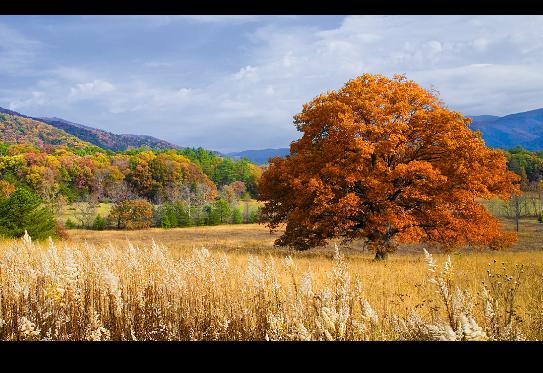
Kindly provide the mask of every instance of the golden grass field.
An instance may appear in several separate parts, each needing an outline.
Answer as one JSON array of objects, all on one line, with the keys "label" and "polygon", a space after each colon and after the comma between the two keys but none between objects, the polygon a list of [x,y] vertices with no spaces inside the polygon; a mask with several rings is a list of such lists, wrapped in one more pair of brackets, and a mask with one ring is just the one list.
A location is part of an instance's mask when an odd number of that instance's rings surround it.
[{"label": "golden grass field", "polygon": [[[168,229],[156,228],[135,231],[119,230],[97,231],[76,229],[68,231],[70,239],[75,242],[84,241],[98,245],[105,245],[111,242],[115,244],[124,244],[127,240],[139,244],[149,244],[153,240],[166,246],[174,252],[204,247],[229,252],[241,252],[259,254],[272,254],[282,255],[287,254],[297,256],[333,255],[334,250],[333,243],[323,248],[318,248],[303,252],[299,252],[283,248],[274,247],[272,242],[280,236],[280,231],[272,233],[264,225],[256,224],[206,226]],[[538,223],[535,218],[521,220],[518,240],[510,250],[514,252],[519,251],[543,250],[543,224]],[[372,258],[374,257],[365,250],[362,242],[353,242],[342,248],[350,255],[365,255]],[[422,245],[401,245],[397,255],[422,253]],[[514,230],[514,223],[509,220],[501,220],[505,230]]]},{"label": "golden grass field", "polygon": [[425,257],[421,245],[402,247],[386,261],[373,262],[373,254],[365,251],[361,243],[339,248],[339,260],[333,245],[303,252],[274,248],[273,243],[280,233],[271,234],[265,227],[258,225],[232,225],[136,231],[101,231],[69,230],[69,240],[37,244],[22,240],[7,240],[0,243],[0,340],[26,339],[97,340],[259,340],[263,339],[292,340],[362,340],[521,339],[540,340],[543,336],[543,251],[541,246],[543,231],[539,224],[528,219],[522,221],[520,239],[513,249],[505,252],[481,252],[471,251],[450,253],[451,263],[445,266],[448,254],[432,252],[438,266],[433,273],[430,257]]}]

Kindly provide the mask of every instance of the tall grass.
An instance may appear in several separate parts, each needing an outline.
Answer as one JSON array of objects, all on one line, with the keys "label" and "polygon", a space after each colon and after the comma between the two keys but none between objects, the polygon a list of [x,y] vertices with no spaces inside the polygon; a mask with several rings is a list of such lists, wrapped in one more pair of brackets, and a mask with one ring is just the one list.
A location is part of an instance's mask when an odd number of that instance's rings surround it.
[{"label": "tall grass", "polygon": [[[427,251],[417,257],[377,264],[360,258],[347,258],[337,249],[333,259],[322,257],[299,258],[229,253],[199,249],[173,257],[168,249],[155,243],[139,247],[132,245],[97,247],[88,244],[62,243],[36,244],[26,235],[22,240],[3,241],[0,245],[0,340],[475,340],[506,340],[539,339],[543,336],[541,303],[543,295],[541,287],[542,264],[533,257],[523,259],[523,266],[491,261],[486,273],[480,268],[481,257],[446,259],[440,265]],[[387,266],[404,268],[403,277],[379,276],[388,271]]]}]

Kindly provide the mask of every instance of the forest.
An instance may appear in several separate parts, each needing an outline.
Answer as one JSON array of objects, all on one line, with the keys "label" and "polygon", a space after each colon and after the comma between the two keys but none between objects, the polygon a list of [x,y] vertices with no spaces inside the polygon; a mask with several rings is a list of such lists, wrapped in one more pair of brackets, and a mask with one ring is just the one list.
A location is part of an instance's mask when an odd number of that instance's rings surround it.
[{"label": "forest", "polygon": [[[28,205],[29,213],[35,213],[36,208],[49,210],[56,217],[70,205],[75,212],[74,216],[65,222],[65,228],[85,228],[104,229],[108,227],[120,229],[136,229],[157,226],[167,228],[181,226],[252,222],[256,221],[256,211],[238,207],[242,198],[247,204],[255,197],[257,180],[262,172],[261,168],[244,159],[234,161],[203,149],[150,150],[145,148],[133,149],[122,152],[107,151],[94,146],[74,147],[63,145],[41,145],[0,143],[0,208],[7,211],[2,217],[5,236],[21,236],[25,228],[13,222],[14,216],[8,212],[15,206]],[[107,216],[100,216],[98,210],[99,204],[107,204],[112,206]],[[44,234],[34,231],[34,237],[46,236],[52,232],[50,223]],[[63,229],[57,223],[56,234]]]}]

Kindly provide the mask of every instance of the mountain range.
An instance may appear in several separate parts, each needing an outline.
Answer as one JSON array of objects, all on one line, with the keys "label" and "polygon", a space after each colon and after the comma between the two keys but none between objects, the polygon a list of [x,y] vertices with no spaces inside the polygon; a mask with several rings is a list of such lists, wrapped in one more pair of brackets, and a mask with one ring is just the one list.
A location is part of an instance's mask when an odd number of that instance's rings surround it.
[{"label": "mountain range", "polygon": [[251,150],[247,150],[239,152],[233,152],[225,154],[228,157],[235,159],[248,158],[252,162],[256,164],[261,165],[268,163],[269,158],[274,157],[284,157],[290,153],[290,148],[278,148],[276,149],[269,149]]},{"label": "mountain range", "polygon": [[[9,110],[0,107],[0,141],[32,143],[37,145],[42,144],[65,144],[77,147],[83,147],[91,144],[111,151],[122,151],[143,146],[155,149],[182,148],[174,144],[151,136],[126,134],[117,134],[54,117],[32,117]],[[488,146],[505,149],[509,149],[520,146],[533,151],[543,150],[543,108],[534,110],[502,116],[486,115],[470,116],[472,120],[471,129],[481,131],[483,138]],[[289,148],[247,150],[239,152],[233,152],[221,155],[235,159],[239,159],[245,157],[257,164],[266,164],[270,158],[276,156],[283,157],[289,154]]]},{"label": "mountain range", "polygon": [[472,123],[471,128],[475,130],[480,130],[487,145],[493,147],[505,149],[509,149],[518,146],[534,151],[543,150],[543,108],[534,110],[507,115],[502,117],[488,115],[472,116]]}]

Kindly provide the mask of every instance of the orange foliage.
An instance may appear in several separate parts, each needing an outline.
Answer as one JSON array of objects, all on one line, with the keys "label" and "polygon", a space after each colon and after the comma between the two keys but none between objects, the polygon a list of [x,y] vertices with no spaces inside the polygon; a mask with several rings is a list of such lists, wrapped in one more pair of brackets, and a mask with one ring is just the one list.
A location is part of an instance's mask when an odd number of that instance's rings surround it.
[{"label": "orange foliage", "polygon": [[517,176],[506,169],[506,160],[502,152],[486,147],[480,133],[469,130],[470,119],[457,112],[450,111],[436,96],[400,75],[390,79],[380,75],[365,74],[347,83],[341,90],[321,95],[304,105],[302,112],[295,116],[295,125],[304,136],[291,144],[289,157],[272,159],[269,168],[263,173],[259,185],[259,200],[265,201],[261,218],[272,230],[287,222],[285,233],[275,243],[303,249],[325,244],[328,239],[340,237],[346,240],[365,238],[378,253],[393,251],[399,242],[434,242],[448,248],[469,245],[495,249],[510,246],[516,237],[512,234],[503,232],[497,219],[488,214],[475,198],[507,197],[518,192]]}]

